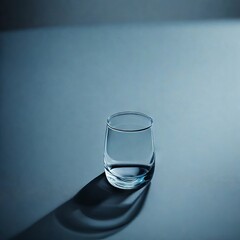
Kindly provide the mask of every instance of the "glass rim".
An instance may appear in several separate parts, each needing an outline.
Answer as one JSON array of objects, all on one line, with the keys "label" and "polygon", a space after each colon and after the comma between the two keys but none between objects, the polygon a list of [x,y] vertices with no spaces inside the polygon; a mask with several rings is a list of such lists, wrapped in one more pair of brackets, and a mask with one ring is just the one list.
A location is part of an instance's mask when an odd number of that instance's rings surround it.
[{"label": "glass rim", "polygon": [[[107,118],[107,126],[111,129],[122,132],[137,132],[146,130],[152,127],[153,121],[152,117],[151,117],[148,115],[140,112],[134,111],[121,111],[123,112],[118,112],[111,115]],[[119,128],[112,126],[110,122],[112,118],[119,116],[123,116],[121,115],[137,115],[148,119],[149,121],[149,125],[148,123],[146,127],[131,129],[125,129]]]}]

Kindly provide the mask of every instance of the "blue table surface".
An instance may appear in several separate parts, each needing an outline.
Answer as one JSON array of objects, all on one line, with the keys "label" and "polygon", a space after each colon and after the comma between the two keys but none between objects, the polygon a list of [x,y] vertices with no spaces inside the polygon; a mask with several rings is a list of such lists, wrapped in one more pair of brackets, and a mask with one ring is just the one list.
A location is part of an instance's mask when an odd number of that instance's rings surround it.
[{"label": "blue table surface", "polygon": [[[70,199],[85,186],[103,172],[103,147],[106,119],[112,113],[127,110],[133,110],[143,112],[153,117],[156,154],[156,169],[147,195],[138,214],[122,229],[107,238],[112,239],[184,239],[223,239],[234,240],[240,239],[240,109],[240,21],[196,21],[192,22],[153,24],[122,24],[99,26],[45,28],[0,32],[0,206],[0,239],[7,239],[19,233]],[[65,239],[81,239],[85,237],[61,228],[61,235]]]}]

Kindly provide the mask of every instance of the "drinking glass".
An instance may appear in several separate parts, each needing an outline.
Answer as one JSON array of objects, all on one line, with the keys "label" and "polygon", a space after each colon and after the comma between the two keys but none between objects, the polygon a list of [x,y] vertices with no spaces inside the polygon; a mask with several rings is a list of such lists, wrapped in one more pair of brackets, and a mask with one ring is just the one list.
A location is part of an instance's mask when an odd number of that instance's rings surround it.
[{"label": "drinking glass", "polygon": [[110,184],[118,188],[125,189],[133,189],[144,185],[151,180],[154,172],[155,162],[155,158],[153,138],[152,127],[153,122],[152,118],[142,113],[130,111],[121,112],[111,115],[107,120],[104,149],[104,163],[106,176]]}]

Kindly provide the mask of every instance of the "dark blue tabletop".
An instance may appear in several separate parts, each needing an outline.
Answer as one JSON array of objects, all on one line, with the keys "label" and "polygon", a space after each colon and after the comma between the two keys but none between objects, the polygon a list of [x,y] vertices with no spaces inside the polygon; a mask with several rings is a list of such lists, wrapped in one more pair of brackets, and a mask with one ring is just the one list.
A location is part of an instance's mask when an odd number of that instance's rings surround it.
[{"label": "dark blue tabletop", "polygon": [[[167,240],[180,239],[186,240],[195,239],[240,239],[240,108],[240,21],[235,21],[204,22],[138,25],[130,24],[101,26],[31,29],[0,33],[0,210],[0,239],[7,239],[18,234],[29,227],[34,223],[38,222],[31,231],[40,236],[41,230],[49,226],[48,231],[59,239],[80,239],[93,236],[91,230],[88,236],[82,235],[76,226],[72,228],[62,227],[57,230],[50,224],[52,215],[62,216],[72,205],[75,196],[80,196],[80,205],[83,197],[87,195],[87,202],[102,194],[93,180],[103,172],[103,144],[106,118],[111,114],[119,111],[132,110],[143,112],[153,117],[156,152],[156,168],[150,187],[138,194],[137,208],[122,228],[103,236],[112,239],[163,239]],[[125,193],[116,193],[111,189],[111,198],[103,198],[113,204],[115,198],[119,202],[123,196],[130,197]],[[105,216],[102,210],[98,216]],[[88,194],[92,190],[96,195]]]}]

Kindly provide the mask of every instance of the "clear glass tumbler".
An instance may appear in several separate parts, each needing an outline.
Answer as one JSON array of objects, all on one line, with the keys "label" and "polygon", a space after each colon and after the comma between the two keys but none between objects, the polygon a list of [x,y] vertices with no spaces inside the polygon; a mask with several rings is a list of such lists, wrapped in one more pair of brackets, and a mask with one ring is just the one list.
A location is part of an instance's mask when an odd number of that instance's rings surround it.
[{"label": "clear glass tumbler", "polygon": [[132,189],[140,187],[150,181],[154,173],[155,161],[154,145],[153,141],[152,126],[153,122],[152,118],[142,113],[136,112],[128,111],[126,112],[121,112],[111,115],[107,120],[107,124],[105,138],[104,161],[106,176],[110,184],[118,188],[125,189]]}]

